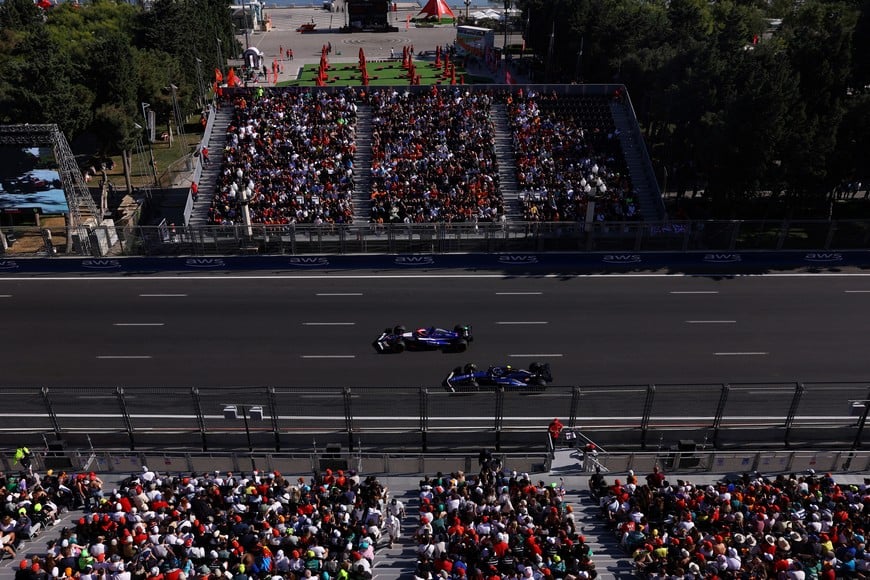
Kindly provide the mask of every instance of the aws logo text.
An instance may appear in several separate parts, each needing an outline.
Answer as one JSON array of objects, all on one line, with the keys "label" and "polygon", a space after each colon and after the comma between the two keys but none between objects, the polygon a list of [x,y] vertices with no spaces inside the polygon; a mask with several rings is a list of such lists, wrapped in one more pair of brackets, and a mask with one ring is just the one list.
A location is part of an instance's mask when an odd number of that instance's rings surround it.
[{"label": "aws logo text", "polygon": [[539,262],[538,257],[533,255],[501,255],[498,260],[500,263],[507,264],[535,264]]},{"label": "aws logo text", "polygon": [[294,257],[289,259],[289,264],[293,266],[302,267],[309,267],[324,266],[329,264],[329,260],[327,258],[319,257]]},{"label": "aws logo text", "polygon": [[109,259],[91,259],[82,261],[82,267],[90,269],[121,269],[121,261]]},{"label": "aws logo text", "polygon": [[705,254],[703,260],[703,261],[707,262],[716,263],[725,263],[742,262],[742,257],[738,254],[718,254],[712,253],[710,254]]},{"label": "aws logo text", "polygon": [[393,262],[397,265],[412,266],[425,265],[430,265],[435,263],[434,258],[430,256],[397,256]]},{"label": "aws logo text", "polygon": [[835,262],[842,261],[843,257],[841,253],[809,253],[805,255],[805,261],[816,262]]},{"label": "aws logo text", "polygon": [[641,262],[641,256],[637,254],[614,254],[612,255],[607,255],[603,256],[602,261],[606,263],[613,264],[618,264],[637,263]]},{"label": "aws logo text", "polygon": [[196,268],[221,268],[227,266],[222,258],[188,258],[185,263],[186,266]]}]

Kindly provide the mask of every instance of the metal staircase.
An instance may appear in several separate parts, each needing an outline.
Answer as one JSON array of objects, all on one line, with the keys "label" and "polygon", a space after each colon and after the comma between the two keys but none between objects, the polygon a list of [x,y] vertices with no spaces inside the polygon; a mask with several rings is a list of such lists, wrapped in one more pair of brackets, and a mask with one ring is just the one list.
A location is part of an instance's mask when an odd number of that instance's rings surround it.
[{"label": "metal staircase", "polygon": [[512,134],[508,118],[507,108],[504,103],[493,103],[492,116],[496,153],[498,163],[500,191],[504,200],[505,216],[508,221],[522,221],[522,208],[519,198],[519,189],[516,177],[516,164]]},{"label": "metal staircase", "polygon": [[620,131],[619,136],[624,156],[637,200],[639,211],[644,221],[658,221],[666,218],[658,186],[641,148],[645,146],[637,128],[637,123],[633,116],[629,114],[628,108],[625,104],[618,102],[611,102],[611,110],[615,127]]},{"label": "metal staircase", "polygon": [[371,216],[371,204],[372,128],[371,124],[372,112],[370,105],[362,104],[358,105],[355,129],[356,148],[353,160],[353,182],[354,186],[353,195],[353,223],[367,223]]},{"label": "metal staircase", "polygon": [[196,227],[208,225],[208,211],[217,188],[222,169],[225,149],[227,141],[227,131],[233,116],[233,107],[225,107],[215,113],[215,120],[208,143],[203,143],[209,148],[210,165],[203,166],[198,184],[199,193],[198,200],[193,207],[188,225]]}]

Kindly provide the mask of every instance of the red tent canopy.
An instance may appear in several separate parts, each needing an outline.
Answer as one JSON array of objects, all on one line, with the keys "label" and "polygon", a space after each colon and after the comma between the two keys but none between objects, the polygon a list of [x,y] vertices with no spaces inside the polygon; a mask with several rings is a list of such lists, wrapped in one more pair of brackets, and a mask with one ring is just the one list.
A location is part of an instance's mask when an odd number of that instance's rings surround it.
[{"label": "red tent canopy", "polygon": [[451,9],[444,0],[428,0],[428,2],[418,15],[417,18],[424,16],[430,17],[434,17],[438,19],[447,18],[455,18],[455,16]]}]

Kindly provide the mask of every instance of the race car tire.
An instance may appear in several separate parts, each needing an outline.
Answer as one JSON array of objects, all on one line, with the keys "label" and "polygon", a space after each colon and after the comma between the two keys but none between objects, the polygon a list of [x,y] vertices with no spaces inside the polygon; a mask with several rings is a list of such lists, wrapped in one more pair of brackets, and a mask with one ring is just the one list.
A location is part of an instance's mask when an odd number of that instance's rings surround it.
[{"label": "race car tire", "polygon": [[529,367],[529,371],[533,374],[537,374],[541,372],[543,368],[542,364],[537,362],[532,362]]},{"label": "race car tire", "polygon": [[546,384],[545,380],[541,377],[534,377],[530,380],[530,384],[534,386],[542,387]]},{"label": "race car tire", "polygon": [[393,347],[393,351],[397,353],[401,353],[405,351],[406,347],[405,341],[403,340],[398,340],[394,343]]},{"label": "race car tire", "polygon": [[459,366],[458,366],[453,369],[453,374],[455,375],[459,375],[464,374],[463,367]]},{"label": "race car tire", "polygon": [[398,325],[394,327],[393,332],[393,333],[398,335],[402,334],[406,332],[406,328],[402,325]]},{"label": "race car tire", "polygon": [[470,374],[476,371],[477,367],[474,363],[469,363],[464,366],[464,368],[460,369],[463,373],[464,374]]},{"label": "race car tire", "polygon": [[460,339],[454,343],[453,350],[456,352],[465,352],[468,347],[468,341],[465,339]]},{"label": "race car tire", "polygon": [[384,333],[387,334],[391,334],[393,331],[393,329],[388,327],[384,329]]}]

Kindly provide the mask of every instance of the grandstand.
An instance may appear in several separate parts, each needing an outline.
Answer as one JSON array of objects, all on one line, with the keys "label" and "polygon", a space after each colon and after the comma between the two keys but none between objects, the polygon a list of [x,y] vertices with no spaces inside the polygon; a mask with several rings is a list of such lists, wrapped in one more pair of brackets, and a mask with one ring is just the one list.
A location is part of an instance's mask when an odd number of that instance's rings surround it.
[{"label": "grandstand", "polygon": [[219,113],[213,126],[212,167],[203,169],[199,191],[206,194],[213,183],[215,188],[210,205],[200,204],[191,215],[190,225],[246,224],[246,210],[253,225],[312,224],[543,221],[611,221],[656,220],[664,217],[663,205],[627,93],[622,86],[478,86],[404,87],[378,89],[366,93],[352,89],[267,89],[262,99],[242,88],[227,96],[234,108]]}]

